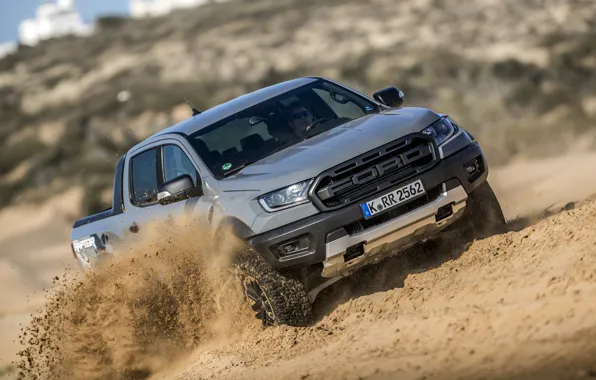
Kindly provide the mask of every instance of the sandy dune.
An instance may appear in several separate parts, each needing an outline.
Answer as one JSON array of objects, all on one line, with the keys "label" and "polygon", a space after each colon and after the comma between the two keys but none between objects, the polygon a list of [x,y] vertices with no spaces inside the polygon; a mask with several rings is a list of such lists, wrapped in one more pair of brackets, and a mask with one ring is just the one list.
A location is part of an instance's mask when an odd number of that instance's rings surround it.
[{"label": "sandy dune", "polygon": [[78,211],[80,190],[74,189],[52,199],[45,204],[13,207],[3,210],[0,214],[0,290],[0,361],[0,369],[10,364],[15,357],[18,346],[14,343],[20,329],[19,324],[26,322],[33,311],[44,303],[43,289],[50,286],[53,277],[63,272],[63,267],[73,264],[69,246],[69,236],[73,218]]},{"label": "sandy dune", "polygon": [[[558,378],[563,372],[570,377],[594,376],[593,358],[596,354],[596,250],[596,206],[591,204],[549,218],[522,230],[476,242],[470,247],[446,247],[434,253],[424,252],[395,259],[343,283],[323,296],[317,305],[320,319],[316,326],[307,329],[277,328],[262,332],[250,329],[243,338],[233,337],[231,343],[217,342],[194,353],[155,378],[181,379],[210,378],[395,378],[516,378]],[[14,359],[17,346],[12,342],[18,334],[18,327],[43,300],[41,292],[64,267],[73,263],[68,244],[68,237],[80,192],[74,190],[42,206],[10,208],[0,212],[0,365],[0,369]],[[570,202],[584,200],[596,193],[596,154],[584,154],[492,169],[490,180],[502,202],[507,218],[544,214],[544,210],[557,211]],[[347,289],[353,290],[338,297],[336,293]],[[324,300],[333,300],[331,306],[324,305]]]},{"label": "sandy dune", "polygon": [[[305,329],[280,328],[256,331],[224,343],[198,350],[175,367],[153,377],[169,379],[395,379],[563,379],[596,378],[596,202],[568,203],[596,198],[596,176],[592,175],[596,154],[582,154],[558,159],[520,163],[492,171],[490,179],[502,201],[508,218],[534,217],[513,225],[516,231],[475,242],[469,247],[442,246],[431,250],[422,249],[407,256],[391,259],[342,283],[318,301],[320,321],[314,327]],[[336,303],[331,307],[321,304],[330,301]]]},{"label": "sandy dune", "polygon": [[510,219],[523,216],[538,214],[546,210],[556,210],[564,206],[569,202],[591,198],[592,200],[596,194],[596,153],[582,153],[561,158],[552,158],[539,161],[522,162],[493,170],[490,176],[490,181],[502,202],[505,214]]},{"label": "sandy dune", "polygon": [[526,229],[476,242],[470,247],[446,249],[439,253],[421,252],[408,258],[390,260],[356,279],[360,294],[344,302],[322,318],[315,327],[305,329],[279,328],[258,332],[215,348],[197,352],[189,359],[185,368],[156,378],[181,379],[359,379],[363,378],[378,379],[476,379],[480,378],[567,379],[594,376],[596,372],[596,254],[596,202],[579,209],[562,213]]}]

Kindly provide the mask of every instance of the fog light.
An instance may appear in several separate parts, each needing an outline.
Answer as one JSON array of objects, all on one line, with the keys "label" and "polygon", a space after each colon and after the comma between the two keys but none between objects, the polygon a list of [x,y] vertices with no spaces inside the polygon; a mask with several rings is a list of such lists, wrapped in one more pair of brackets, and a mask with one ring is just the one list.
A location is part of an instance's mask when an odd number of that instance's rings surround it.
[{"label": "fog light", "polygon": [[476,180],[484,171],[483,165],[481,161],[481,157],[477,157],[472,160],[464,164],[463,167],[466,173],[468,182],[472,182]]},{"label": "fog light", "polygon": [[298,238],[286,241],[278,245],[273,248],[273,252],[279,257],[286,257],[302,253],[308,251],[310,243],[308,236],[303,236]]},{"label": "fog light", "polygon": [[292,242],[294,243],[290,243],[283,246],[282,247],[286,254],[289,254],[295,251],[297,251],[299,250],[299,246],[298,242]]},{"label": "fog light", "polygon": [[472,163],[465,167],[466,172],[467,172],[469,177],[474,175],[478,170],[478,165],[476,161],[475,161]]}]

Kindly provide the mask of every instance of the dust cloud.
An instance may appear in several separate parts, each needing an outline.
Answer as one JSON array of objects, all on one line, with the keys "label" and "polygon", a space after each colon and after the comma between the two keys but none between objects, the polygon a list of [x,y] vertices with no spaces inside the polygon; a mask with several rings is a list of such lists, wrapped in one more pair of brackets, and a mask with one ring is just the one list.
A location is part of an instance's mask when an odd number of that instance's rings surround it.
[{"label": "dust cloud", "polygon": [[231,266],[238,242],[227,232],[216,242],[199,221],[182,218],[167,226],[156,223],[146,227],[131,244],[116,246],[117,255],[100,263],[92,270],[84,273],[73,271],[55,277],[52,289],[47,292],[45,305],[22,332],[19,338],[24,347],[20,354],[19,379],[131,379],[144,378],[178,360],[197,346],[219,336],[229,336],[251,325],[244,322],[253,318],[242,305],[242,293]]}]

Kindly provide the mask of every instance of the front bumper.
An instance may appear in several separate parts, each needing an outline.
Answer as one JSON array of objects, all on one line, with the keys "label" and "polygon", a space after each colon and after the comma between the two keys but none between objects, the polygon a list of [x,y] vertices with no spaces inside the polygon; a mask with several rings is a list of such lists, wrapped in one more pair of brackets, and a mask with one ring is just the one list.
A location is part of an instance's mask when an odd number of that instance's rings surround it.
[{"label": "front bumper", "polygon": [[[462,185],[451,190],[442,192],[437,199],[421,207],[378,226],[351,235],[347,235],[326,244],[326,256],[322,273],[322,277],[333,277],[347,270],[352,269],[373,256],[384,251],[389,251],[391,247],[405,249],[436,234],[460,217],[466,205],[467,195]],[[437,218],[440,210],[447,208],[450,213],[443,218]],[[357,257],[350,259],[349,252],[351,248],[357,249]]]},{"label": "front bumper", "polygon": [[[367,259],[388,248],[396,249],[405,248],[436,234],[458,218],[463,211],[467,197],[476,187],[486,180],[488,173],[487,162],[479,145],[475,142],[448,157],[443,159],[435,166],[426,172],[397,184],[394,188],[398,188],[406,184],[420,179],[427,190],[427,198],[409,202],[389,210],[367,221],[365,221],[359,204],[378,197],[379,193],[373,194],[358,202],[334,211],[324,212],[250,238],[247,242],[274,267],[278,269],[292,268],[323,263],[323,276],[330,277],[340,274],[345,270],[368,261]],[[275,248],[289,241],[301,240],[308,240],[308,248],[296,254],[285,256],[278,254]],[[471,179],[463,166],[474,159],[478,159],[480,171]],[[447,215],[442,215],[446,205],[450,210]],[[392,191],[388,189],[382,193]]]}]

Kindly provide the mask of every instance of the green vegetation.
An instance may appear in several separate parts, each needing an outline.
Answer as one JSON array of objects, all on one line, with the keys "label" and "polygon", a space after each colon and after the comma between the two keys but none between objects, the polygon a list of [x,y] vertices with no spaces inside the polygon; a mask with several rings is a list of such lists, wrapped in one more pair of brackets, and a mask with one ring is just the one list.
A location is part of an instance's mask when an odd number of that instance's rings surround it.
[{"label": "green vegetation", "polygon": [[[86,188],[86,213],[106,208],[99,194],[111,187],[114,165],[121,154],[148,134],[172,125],[171,111],[186,98],[203,110],[239,95],[284,80],[307,75],[324,75],[368,93],[393,84],[406,92],[406,105],[428,106],[453,116],[482,142],[492,164],[503,164],[514,156],[539,157],[560,153],[579,136],[596,132],[596,109],[587,109],[585,100],[596,96],[596,10],[585,2],[570,8],[566,23],[549,21],[561,0],[504,0],[491,5],[491,12],[502,12],[497,22],[486,22],[486,5],[479,3],[435,1],[421,9],[387,0],[376,0],[371,3],[354,0],[274,0],[238,1],[209,5],[191,10],[176,11],[167,16],[138,21],[109,15],[98,20],[98,32],[87,38],[68,37],[47,41],[33,48],[21,47],[17,53],[0,60],[0,77],[14,79],[0,87],[0,195],[5,206],[17,191],[25,200],[28,189],[46,186],[55,179]],[[26,128],[39,127],[47,123],[59,124],[65,128],[57,145],[45,145],[35,139],[8,144],[11,136]],[[32,164],[25,180],[7,185],[2,178],[25,159]],[[519,42],[519,55],[489,56],[490,47]],[[523,53],[536,48],[544,58],[534,62]],[[131,98],[121,103],[116,94],[126,89]],[[51,100],[32,111],[28,107]],[[431,32],[430,44],[422,37]],[[72,91],[65,101],[56,100]]]},{"label": "green vegetation", "polygon": [[0,174],[5,174],[9,172],[21,163],[37,154],[44,149],[44,145],[37,140],[29,139],[18,142],[13,145],[3,147],[0,151]]}]

